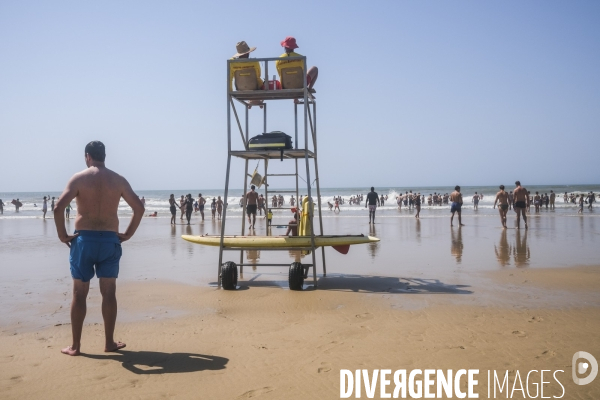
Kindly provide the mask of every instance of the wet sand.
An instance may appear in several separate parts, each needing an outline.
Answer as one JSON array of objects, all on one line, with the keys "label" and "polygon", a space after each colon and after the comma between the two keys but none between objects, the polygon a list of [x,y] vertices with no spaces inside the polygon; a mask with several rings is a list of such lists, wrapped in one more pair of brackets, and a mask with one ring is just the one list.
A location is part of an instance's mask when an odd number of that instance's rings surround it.
[{"label": "wet sand", "polygon": [[[56,241],[53,220],[0,221],[0,247],[3,261],[0,300],[4,311],[0,317],[0,398],[100,398],[108,394],[115,398],[339,398],[339,369],[480,368],[480,398],[486,398],[487,370],[563,369],[561,381],[569,398],[600,398],[600,381],[577,387],[570,378],[572,353],[582,350],[600,356],[597,334],[600,324],[600,267],[598,263],[598,226],[594,218],[532,218],[530,231],[500,230],[498,218],[465,218],[466,227],[451,229],[447,218],[399,218],[393,215],[379,219],[372,232],[363,218],[325,218],[325,233],[375,233],[382,241],[374,246],[354,246],[346,257],[327,249],[328,277],[319,276],[319,291],[308,280],[304,292],[287,291],[287,269],[246,267],[238,292],[226,292],[214,287],[218,251],[182,241],[179,234],[216,233],[220,225],[209,220],[203,225],[169,227],[164,219],[145,219],[133,240],[125,244],[118,290],[119,310],[116,337],[129,345],[121,354],[103,354],[103,331],[97,280],[92,281],[83,340],[84,357],[72,358],[59,354],[59,349],[70,343],[69,306],[71,291],[67,247]],[[263,262],[282,259],[282,254],[249,254]],[[227,231],[239,234],[239,220],[232,219]],[[561,395],[560,387],[549,385],[544,395]],[[263,224],[258,224],[257,234],[264,234]]]}]

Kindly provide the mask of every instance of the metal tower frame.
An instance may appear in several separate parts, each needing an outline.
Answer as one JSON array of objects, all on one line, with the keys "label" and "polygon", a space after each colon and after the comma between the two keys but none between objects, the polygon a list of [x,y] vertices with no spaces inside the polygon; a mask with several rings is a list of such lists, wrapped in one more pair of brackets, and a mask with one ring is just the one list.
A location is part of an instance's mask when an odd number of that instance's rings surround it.
[{"label": "metal tower frame", "polygon": [[[316,100],[313,90],[308,89],[305,73],[303,79],[303,87],[299,89],[287,89],[269,90],[269,62],[280,60],[277,56],[272,58],[255,58],[227,60],[227,161],[224,198],[226,203],[228,199],[231,160],[232,156],[245,159],[244,185],[242,205],[243,209],[241,235],[244,236],[245,226],[246,198],[249,160],[263,160],[265,183],[264,187],[266,204],[268,204],[268,186],[269,176],[295,176],[295,190],[274,190],[278,193],[289,192],[296,194],[297,208],[301,206],[299,200],[298,161],[304,158],[306,170],[306,185],[308,200],[308,214],[311,230],[311,246],[299,248],[253,248],[224,246],[224,239],[228,208],[226,204],[223,211],[218,266],[218,284],[221,288],[221,283],[224,251],[240,251],[239,275],[243,275],[243,266],[263,266],[274,267],[291,265],[285,264],[243,263],[244,250],[284,251],[293,250],[310,251],[312,256],[312,264],[301,264],[305,268],[313,268],[313,285],[317,288],[316,257],[314,215],[314,204],[311,187],[310,160],[314,161],[314,168],[317,193],[317,206],[319,221],[320,235],[323,235],[322,211],[317,154],[317,117]],[[262,100],[263,114],[263,131],[267,132],[267,107],[269,101],[284,100],[293,100],[295,133],[294,148],[285,150],[250,150],[248,145],[249,141],[249,108],[256,105],[249,102]],[[265,90],[251,90],[239,91],[230,89],[230,77],[231,63],[243,63],[245,62],[264,62],[264,74]],[[295,160],[295,174],[268,174],[268,163],[270,159]],[[243,146],[243,150],[232,150],[232,111],[235,118]],[[304,148],[298,146],[298,106],[302,107],[304,125]],[[243,105],[245,110],[245,125],[243,129],[235,105],[234,100]],[[306,56],[287,57],[286,61],[302,60],[303,71],[307,71]],[[325,250],[322,246],[323,276],[326,276]]]}]

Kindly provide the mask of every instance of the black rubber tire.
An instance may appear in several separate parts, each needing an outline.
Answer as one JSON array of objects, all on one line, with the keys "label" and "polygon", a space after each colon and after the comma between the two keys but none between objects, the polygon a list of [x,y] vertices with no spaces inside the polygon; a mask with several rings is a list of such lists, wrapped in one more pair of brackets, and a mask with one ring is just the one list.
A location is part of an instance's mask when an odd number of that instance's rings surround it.
[{"label": "black rubber tire", "polygon": [[289,275],[288,279],[289,285],[290,290],[295,290],[300,291],[303,289],[304,277],[304,268],[300,262],[293,262],[290,266],[289,271]]},{"label": "black rubber tire", "polygon": [[233,262],[230,261],[225,263],[222,267],[221,274],[221,283],[224,290],[235,290],[237,285],[238,277],[238,272],[237,265]]}]

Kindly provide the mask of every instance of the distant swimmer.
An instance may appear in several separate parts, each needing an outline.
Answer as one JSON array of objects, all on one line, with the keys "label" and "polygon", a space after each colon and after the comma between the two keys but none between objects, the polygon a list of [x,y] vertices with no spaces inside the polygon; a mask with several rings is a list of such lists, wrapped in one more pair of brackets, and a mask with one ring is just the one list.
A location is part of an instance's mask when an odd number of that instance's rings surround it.
[{"label": "distant swimmer", "polygon": [[330,211],[333,210],[333,205],[332,203],[328,201],[327,204],[328,202],[328,206]]},{"label": "distant swimmer", "polygon": [[583,193],[579,198],[579,205],[578,214],[583,212],[584,207],[585,199],[583,195]]},{"label": "distant swimmer", "polygon": [[51,206],[51,210],[53,213],[55,206],[55,197],[52,197]]},{"label": "distant swimmer", "polygon": [[145,208],[146,202],[145,197],[143,196],[142,195],[141,202],[144,206]]},{"label": "distant swimmer", "polygon": [[267,226],[270,227],[272,222],[273,213],[272,212],[269,208],[266,214],[267,222]]},{"label": "distant swimmer", "polygon": [[498,203],[501,221],[503,228],[507,228],[506,224],[507,212],[509,208],[509,195],[505,191],[504,185],[499,185],[500,191],[496,195],[494,203],[493,208],[495,208],[497,203]]},{"label": "distant swimmer", "polygon": [[[66,205],[65,210],[65,217],[66,219],[70,219],[70,212],[72,208],[71,204],[70,203]],[[60,199],[59,200],[60,202]]]},{"label": "distant swimmer", "polygon": [[455,186],[455,190],[451,193],[450,197],[451,205],[451,227],[453,224],[453,220],[455,213],[458,213],[458,217],[459,225],[463,226],[461,219],[461,210],[463,203],[462,195],[460,192],[460,186]]},{"label": "distant swimmer", "polygon": [[295,199],[293,195],[292,194],[289,202],[289,203],[291,207],[294,207],[295,205]]},{"label": "distant swimmer", "polygon": [[535,211],[538,212],[540,211],[541,199],[541,198],[538,192],[536,190],[534,198]]},{"label": "distant swimmer", "polygon": [[509,210],[510,209],[512,209],[514,202],[514,196],[512,191],[510,191],[508,195]]},{"label": "distant swimmer", "polygon": [[221,196],[218,196],[217,201],[217,207],[218,219],[221,219],[222,215],[223,208],[224,204],[223,199],[222,201]]},{"label": "distant swimmer", "polygon": [[155,212],[148,214],[147,213],[147,217],[157,217],[157,213],[155,210]]},{"label": "distant swimmer", "polygon": [[[112,352],[125,348],[125,343],[115,341],[113,337],[117,314],[116,281],[119,271],[119,263],[122,253],[122,243],[130,239],[137,230],[145,210],[143,205],[125,178],[105,167],[105,147],[100,141],[92,141],[85,148],[85,160],[88,168],[74,175],[69,181],[55,206],[54,215],[58,238],[70,248],[70,268],[73,281],[73,297],[71,305],[71,316],[72,344],[60,351],[66,355],[77,356],[81,351],[81,335],[86,312],[86,300],[88,296],[90,281],[95,275],[99,278],[99,286],[102,297],[102,311],[104,322],[105,352]],[[122,197],[134,212],[125,233],[119,233],[118,206]],[[74,198],[78,211],[75,223],[74,235],[67,234],[63,212]]]},{"label": "distant swimmer", "polygon": [[417,194],[414,199],[414,206],[417,211],[415,218],[419,219],[420,218],[421,202],[422,201],[420,193],[417,193]]},{"label": "distant swimmer", "polygon": [[375,212],[377,207],[380,203],[379,197],[377,193],[374,191],[374,187],[371,187],[371,190],[367,195],[365,207],[366,209],[368,206],[369,212],[369,223],[375,223]]},{"label": "distant swimmer", "polygon": [[550,192],[549,202],[550,204],[550,209],[555,209],[555,204],[556,194],[555,194],[552,189]]},{"label": "distant swimmer", "polygon": [[475,194],[472,199],[472,201],[474,205],[474,210],[477,210],[478,208],[478,204],[480,200],[480,195],[476,194],[478,193],[476,191]]},{"label": "distant swimmer", "polygon": [[525,229],[528,229],[526,211],[529,206],[529,193],[526,189],[522,187],[520,181],[515,182],[516,187],[513,193],[514,199],[515,201],[513,207],[517,215],[517,229],[520,229],[520,219],[522,215],[522,217],[525,224]]},{"label": "distant swimmer", "polygon": [[339,202],[340,202],[339,198],[336,198],[335,200],[334,213],[337,209],[338,213],[341,211],[339,206]]},{"label": "distant swimmer", "polygon": [[262,216],[263,211],[264,211],[266,215],[265,204],[265,199],[262,193],[259,197],[258,200],[258,207],[259,215]]},{"label": "distant swimmer", "polygon": [[593,192],[590,192],[587,199],[588,201],[588,209],[592,210],[593,208],[593,204],[595,201],[596,200],[595,195]]},{"label": "distant swimmer", "polygon": [[0,214],[3,214],[3,209],[5,205],[5,203],[3,203],[3,202],[0,198]]},{"label": "distant swimmer", "polygon": [[181,213],[180,220],[183,220],[185,212],[185,206],[184,208],[185,200],[184,195],[181,195],[180,200],[179,199]]},{"label": "distant swimmer", "polygon": [[[256,214],[258,203],[258,193],[255,192],[255,185],[251,185],[251,190],[246,193],[246,212],[248,217],[249,227],[251,229],[255,228]],[[277,204],[276,202],[277,198],[274,196],[275,200],[274,203]]]},{"label": "distant swimmer", "polygon": [[45,195],[43,198],[43,204],[42,209],[43,215],[43,219],[45,219],[48,208],[48,199]]},{"label": "distant swimmer", "polygon": [[202,221],[204,221],[204,211],[206,200],[207,199],[203,198],[202,193],[199,193],[198,196],[199,196],[197,201],[198,203],[198,209],[201,215]]},{"label": "distant swimmer", "polygon": [[191,194],[190,193],[186,195],[183,207],[185,211],[186,221],[187,219],[187,225],[190,225],[190,222],[194,207],[194,199],[193,199]]},{"label": "distant swimmer", "polygon": [[216,215],[217,206],[216,202],[216,198],[213,197],[212,200],[211,207],[212,219],[215,219]]},{"label": "distant swimmer", "polygon": [[170,223],[173,225],[175,224],[176,215],[177,211],[177,207],[175,197],[174,199],[174,194],[171,194],[169,200],[168,199],[170,207],[171,219]]}]

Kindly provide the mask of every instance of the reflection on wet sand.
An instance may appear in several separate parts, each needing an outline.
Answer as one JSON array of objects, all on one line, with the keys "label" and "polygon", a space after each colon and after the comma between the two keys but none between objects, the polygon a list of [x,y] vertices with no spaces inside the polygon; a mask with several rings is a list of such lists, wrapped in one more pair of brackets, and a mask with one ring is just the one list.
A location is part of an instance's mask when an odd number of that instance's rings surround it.
[{"label": "reflection on wet sand", "polygon": [[509,244],[507,238],[507,229],[502,229],[501,237],[499,244],[494,246],[495,248],[495,253],[498,261],[501,266],[505,266],[510,265],[511,246]]},{"label": "reflection on wet sand", "polygon": [[[379,242],[375,242],[373,243],[369,243],[368,245],[370,254],[372,259],[375,259],[377,255],[380,246]],[[369,236],[377,236],[376,233],[376,229],[374,224],[370,226]]]},{"label": "reflection on wet sand", "polygon": [[[246,257],[249,262],[253,264],[252,269],[254,271],[256,271],[256,264],[257,262],[260,258],[260,251],[258,250],[247,250],[246,253]],[[248,235],[249,236],[256,236],[256,232],[253,230],[249,230]]]},{"label": "reflection on wet sand", "polygon": [[415,229],[416,233],[415,236],[418,244],[419,243],[420,245],[421,241],[421,223],[420,219],[416,219],[416,224]]},{"label": "reflection on wet sand", "polygon": [[459,225],[457,233],[453,226],[451,229],[451,254],[456,258],[457,264],[460,264],[462,260],[463,248],[463,244],[461,227]]},{"label": "reflection on wet sand", "polygon": [[518,267],[525,267],[529,265],[530,255],[530,250],[527,244],[527,231],[526,229],[522,235],[520,230],[516,230],[516,244],[513,252],[515,264]]}]

